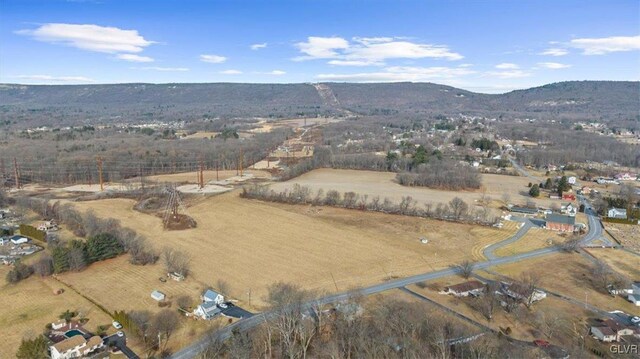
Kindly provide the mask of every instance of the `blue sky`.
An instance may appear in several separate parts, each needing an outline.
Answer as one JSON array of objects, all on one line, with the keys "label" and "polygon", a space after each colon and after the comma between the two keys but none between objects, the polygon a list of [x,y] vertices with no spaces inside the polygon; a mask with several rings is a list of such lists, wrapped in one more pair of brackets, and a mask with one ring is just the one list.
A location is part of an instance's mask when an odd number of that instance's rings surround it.
[{"label": "blue sky", "polygon": [[441,83],[480,92],[502,92],[568,80],[640,80],[640,1],[526,1],[375,1],[309,1],[305,0],[289,1],[267,0],[258,1],[136,0],[0,0],[0,82],[62,84],[83,83],[166,82],[376,82],[405,81]]}]

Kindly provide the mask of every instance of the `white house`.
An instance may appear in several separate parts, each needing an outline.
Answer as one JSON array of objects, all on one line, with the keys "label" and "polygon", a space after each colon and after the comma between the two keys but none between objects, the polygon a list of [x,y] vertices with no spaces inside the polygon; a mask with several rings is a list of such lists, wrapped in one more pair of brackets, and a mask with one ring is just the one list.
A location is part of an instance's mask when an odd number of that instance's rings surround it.
[{"label": "white house", "polygon": [[99,336],[94,336],[87,340],[86,341],[82,335],[76,335],[50,346],[51,359],[64,359],[82,357],[104,346],[103,341]]},{"label": "white house", "polygon": [[612,342],[617,341],[617,333],[613,331],[614,330],[607,326],[601,326],[597,327],[593,326],[591,328],[591,334],[597,339],[603,342]]},{"label": "white house", "polygon": [[574,176],[571,176],[567,178],[567,182],[572,185],[576,184],[577,180],[578,179]]},{"label": "white house", "polygon": [[627,299],[632,303],[637,306],[640,306],[640,282],[638,283],[634,283],[631,288],[632,292],[633,293],[628,294],[628,295]]},{"label": "white house", "polygon": [[571,203],[565,203],[561,205],[561,213],[573,217],[575,217],[578,211],[578,208],[574,205]]},{"label": "white house", "polygon": [[619,181],[634,181],[638,178],[637,177],[636,175],[631,173],[625,172],[626,173],[621,173],[614,176],[615,179]]},{"label": "white house", "polygon": [[194,310],[193,314],[203,319],[208,320],[221,313],[222,311],[215,302],[211,301],[206,301],[201,304]]},{"label": "white house", "polygon": [[203,302],[212,302],[217,305],[225,303],[224,302],[224,297],[220,294],[210,289],[208,289],[202,294],[201,298]]},{"label": "white house", "polygon": [[444,291],[441,292],[441,294],[451,294],[457,297],[477,296],[481,294],[485,288],[484,284],[476,280],[472,280],[467,282],[445,287]]},{"label": "white house", "polygon": [[157,290],[154,290],[151,294],[151,298],[157,301],[162,301],[166,298],[165,294]]},{"label": "white house", "polygon": [[627,210],[625,209],[617,208],[613,207],[615,208],[610,208],[607,213],[608,218],[627,219]]},{"label": "white house", "polygon": [[15,236],[10,237],[10,240],[14,245],[26,243],[28,242],[28,238],[17,235],[13,235]]}]

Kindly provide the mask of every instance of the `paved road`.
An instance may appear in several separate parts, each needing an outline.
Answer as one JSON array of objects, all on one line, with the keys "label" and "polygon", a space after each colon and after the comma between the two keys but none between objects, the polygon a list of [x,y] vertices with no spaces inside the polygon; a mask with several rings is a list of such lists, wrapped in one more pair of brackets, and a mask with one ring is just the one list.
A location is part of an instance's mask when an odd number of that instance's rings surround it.
[{"label": "paved road", "polygon": [[[403,287],[408,285],[453,275],[459,273],[459,268],[450,268],[389,281],[360,289],[356,292],[344,292],[320,298],[306,304],[306,309],[315,304],[324,305],[348,300],[354,294],[369,295]],[[562,251],[559,247],[553,246],[515,255],[493,258],[483,262],[475,263],[474,269],[483,269],[498,265],[513,263]],[[234,331],[244,332],[262,323],[267,319],[276,314],[272,312],[263,312],[234,323],[214,333],[213,337],[219,340],[227,340]],[[589,231],[581,241],[582,246],[602,236],[602,225],[592,210],[586,212],[589,223]],[[207,338],[203,338],[175,353],[171,358],[178,359],[188,359],[196,357],[202,351],[203,345],[207,344]]]},{"label": "paved road", "polygon": [[521,239],[528,231],[528,230],[534,226],[530,220],[526,218],[514,218],[513,220],[523,223],[522,227],[511,237],[507,239],[497,243],[488,246],[484,249],[483,253],[486,258],[490,260],[496,259],[497,257],[494,253],[497,249],[501,248],[517,241]]},{"label": "paved road", "polygon": [[533,183],[540,183],[540,179],[530,174],[512,158],[508,158],[514,168],[522,175],[534,181]]}]

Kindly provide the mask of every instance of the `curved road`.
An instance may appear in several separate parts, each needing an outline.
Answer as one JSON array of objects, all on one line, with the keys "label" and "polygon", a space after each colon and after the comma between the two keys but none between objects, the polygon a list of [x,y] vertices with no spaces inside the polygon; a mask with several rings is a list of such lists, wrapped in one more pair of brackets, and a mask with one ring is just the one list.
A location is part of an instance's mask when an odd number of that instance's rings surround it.
[{"label": "curved road", "polygon": [[533,227],[533,223],[529,219],[525,218],[520,218],[516,217],[512,219],[512,220],[524,223],[517,232],[511,237],[505,240],[492,244],[488,246],[484,249],[483,254],[487,259],[492,260],[498,258],[494,253],[496,250],[519,240],[527,233],[529,229]]},{"label": "curved road", "polygon": [[[404,287],[408,285],[453,275],[460,272],[459,268],[454,267],[393,280],[363,288],[357,291],[344,292],[323,297],[309,302],[304,305],[305,310],[315,305],[323,305],[340,302],[347,300],[355,294],[370,295],[393,289]],[[197,356],[211,338],[219,340],[226,340],[236,331],[244,332],[262,323],[276,314],[272,312],[264,312],[236,322],[219,330],[211,335],[202,338],[172,355],[171,358],[178,359],[189,359]],[[513,263],[562,251],[558,246],[539,249],[529,252],[502,257],[496,257],[490,258],[486,261],[475,263],[474,269],[483,269],[498,265]],[[585,245],[602,236],[602,226],[597,216],[584,197],[580,197],[580,201],[585,205],[585,213],[588,217],[589,231],[581,241],[581,245]],[[512,240],[523,229],[521,228],[515,236],[507,240]]]}]

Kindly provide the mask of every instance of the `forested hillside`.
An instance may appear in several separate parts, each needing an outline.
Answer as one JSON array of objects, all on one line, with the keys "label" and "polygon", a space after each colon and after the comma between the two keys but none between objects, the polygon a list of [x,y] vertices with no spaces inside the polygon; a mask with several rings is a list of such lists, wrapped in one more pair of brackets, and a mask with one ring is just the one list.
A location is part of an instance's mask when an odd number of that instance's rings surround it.
[{"label": "forested hillside", "polygon": [[400,115],[413,117],[462,114],[504,118],[530,118],[568,120],[626,120],[637,121],[640,104],[640,82],[584,81],[559,83],[497,95],[480,94],[447,86],[428,83],[385,83],[369,84],[329,83],[325,84],[338,102],[328,103],[311,84],[247,84],[225,83],[199,84],[134,84],[49,86],[45,85],[0,85],[0,114],[2,123],[21,126],[151,121],[186,121],[219,117],[283,117],[328,115],[344,113],[344,109],[356,114],[389,116]]}]

